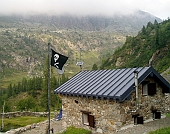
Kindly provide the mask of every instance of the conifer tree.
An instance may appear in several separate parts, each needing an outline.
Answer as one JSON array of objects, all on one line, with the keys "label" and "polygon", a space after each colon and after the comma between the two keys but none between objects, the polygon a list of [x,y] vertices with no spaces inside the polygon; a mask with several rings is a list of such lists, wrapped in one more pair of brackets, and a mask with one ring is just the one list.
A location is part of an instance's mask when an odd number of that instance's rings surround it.
[{"label": "conifer tree", "polygon": [[93,64],[92,70],[98,70],[97,64]]}]

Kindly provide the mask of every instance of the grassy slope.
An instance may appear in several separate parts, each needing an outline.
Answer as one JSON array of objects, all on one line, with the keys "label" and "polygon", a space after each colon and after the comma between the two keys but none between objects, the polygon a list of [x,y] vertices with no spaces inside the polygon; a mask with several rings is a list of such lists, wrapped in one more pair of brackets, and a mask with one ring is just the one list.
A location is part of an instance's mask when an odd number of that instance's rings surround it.
[{"label": "grassy slope", "polygon": [[[3,131],[5,132],[11,129],[15,129],[21,127],[22,127],[35,123],[41,122],[47,120],[47,117],[39,117],[27,116],[23,116],[25,117],[10,118],[9,119],[7,118],[4,119],[4,129]],[[0,127],[2,124],[2,122],[0,122]]]}]

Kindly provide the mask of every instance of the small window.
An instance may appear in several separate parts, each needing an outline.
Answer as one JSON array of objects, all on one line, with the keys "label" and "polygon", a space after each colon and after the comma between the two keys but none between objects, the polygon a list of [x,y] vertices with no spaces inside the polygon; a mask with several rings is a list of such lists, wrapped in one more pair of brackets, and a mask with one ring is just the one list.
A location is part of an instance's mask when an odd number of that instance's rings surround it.
[{"label": "small window", "polygon": [[148,84],[143,84],[143,95],[148,95]]},{"label": "small window", "polygon": [[91,127],[94,127],[94,116],[90,115],[90,112],[83,112],[82,115],[82,121],[84,125],[87,125]]},{"label": "small window", "polygon": [[156,83],[150,83],[144,82],[142,85],[142,91],[143,95],[152,95],[156,94]]},{"label": "small window", "polygon": [[82,114],[83,118],[83,124],[88,125],[89,125],[88,116],[89,115],[84,113]]},{"label": "small window", "polygon": [[156,94],[156,83],[149,83],[148,86],[148,95],[152,95]]}]

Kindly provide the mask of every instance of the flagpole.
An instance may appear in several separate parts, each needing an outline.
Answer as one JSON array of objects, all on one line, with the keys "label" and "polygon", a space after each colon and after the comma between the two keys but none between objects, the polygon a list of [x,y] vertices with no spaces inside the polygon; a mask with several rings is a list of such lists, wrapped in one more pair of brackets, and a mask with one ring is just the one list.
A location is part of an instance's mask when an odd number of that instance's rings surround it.
[{"label": "flagpole", "polygon": [[50,69],[51,71],[50,66],[51,62],[50,49],[50,43],[48,43],[48,134],[50,134]]},{"label": "flagpole", "polygon": [[52,48],[51,50],[52,50],[51,62],[51,66],[54,66],[55,67],[57,71],[59,76],[58,77],[59,87],[61,83],[60,80],[60,75],[64,73],[64,65],[66,62],[68,58],[68,57],[58,53],[59,52],[55,52]]},{"label": "flagpole", "polygon": [[[58,83],[60,87],[60,82],[61,84],[60,79],[60,74],[58,72]],[[58,107],[59,111],[61,108],[59,106],[59,98],[58,99]],[[59,95],[57,96],[59,97]]]}]

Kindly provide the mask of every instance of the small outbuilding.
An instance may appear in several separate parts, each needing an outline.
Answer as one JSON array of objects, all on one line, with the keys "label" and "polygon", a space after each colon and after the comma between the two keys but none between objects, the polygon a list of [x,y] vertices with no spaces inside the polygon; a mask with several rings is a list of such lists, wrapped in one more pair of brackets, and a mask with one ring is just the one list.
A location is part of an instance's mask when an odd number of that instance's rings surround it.
[{"label": "small outbuilding", "polygon": [[170,84],[151,66],[149,67],[129,68],[110,70],[81,71],[59,87],[53,92],[62,96],[62,109],[63,113],[62,117],[62,124],[64,128],[71,126],[79,127],[91,130],[91,131],[106,134],[110,134],[124,126],[132,123],[137,124],[143,124],[144,120],[152,118],[157,119],[161,118],[161,114],[166,114],[164,113],[170,112]]}]

